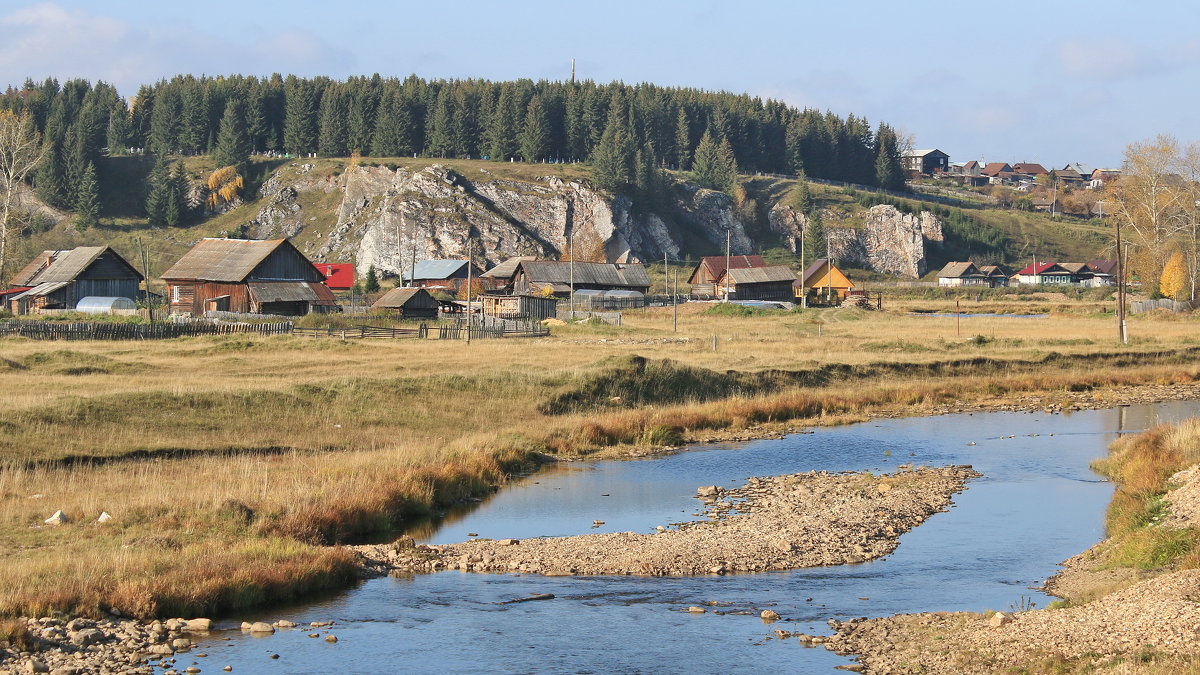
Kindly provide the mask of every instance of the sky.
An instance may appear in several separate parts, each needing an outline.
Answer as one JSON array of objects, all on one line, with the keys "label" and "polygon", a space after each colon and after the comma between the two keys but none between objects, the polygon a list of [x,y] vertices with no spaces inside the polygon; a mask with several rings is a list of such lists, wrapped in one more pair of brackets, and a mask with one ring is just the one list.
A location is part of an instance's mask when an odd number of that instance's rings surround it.
[{"label": "sky", "polygon": [[387,75],[433,78],[567,79],[574,58],[579,79],[685,86],[770,97],[797,106],[865,116],[873,126],[882,120],[912,136],[915,148],[940,148],[956,161],[1040,162],[1051,169],[1076,161],[1096,167],[1119,167],[1125,145],[1166,132],[1185,142],[1197,141],[1200,104],[1200,4],[1191,0],[1077,0],[1070,2],[987,3],[915,0],[754,1],[662,0],[583,2],[354,0],[350,2],[225,0],[185,3],[132,0],[27,2],[0,0],[0,85],[19,85],[28,77],[103,79],[131,97],[139,85],[180,73],[207,74]]}]

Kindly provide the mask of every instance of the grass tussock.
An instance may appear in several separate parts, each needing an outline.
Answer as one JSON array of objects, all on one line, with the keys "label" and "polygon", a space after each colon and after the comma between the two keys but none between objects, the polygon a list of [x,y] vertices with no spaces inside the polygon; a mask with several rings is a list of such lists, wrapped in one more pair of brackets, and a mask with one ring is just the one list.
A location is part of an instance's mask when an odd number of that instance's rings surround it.
[{"label": "grass tussock", "polygon": [[1168,481],[1174,474],[1200,462],[1200,418],[1193,418],[1177,425],[1161,426],[1136,435],[1123,437],[1111,445],[1109,456],[1093,463],[1093,469],[1111,479],[1117,487],[1106,513],[1106,532],[1110,540],[1108,560],[1114,566],[1154,569],[1172,566],[1188,568],[1200,566],[1200,532],[1193,528],[1171,529],[1159,526],[1168,508],[1162,497],[1172,487]]}]

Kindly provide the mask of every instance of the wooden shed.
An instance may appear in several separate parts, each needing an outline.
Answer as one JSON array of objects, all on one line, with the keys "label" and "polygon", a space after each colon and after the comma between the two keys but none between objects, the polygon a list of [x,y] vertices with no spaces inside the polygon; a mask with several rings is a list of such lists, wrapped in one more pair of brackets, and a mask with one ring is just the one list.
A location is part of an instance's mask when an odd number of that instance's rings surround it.
[{"label": "wooden shed", "polygon": [[646,293],[650,286],[650,279],[643,265],[639,263],[614,263],[535,261],[521,261],[514,275],[513,288],[516,294],[544,296],[548,294],[558,297],[569,297],[572,290],[628,290]]},{"label": "wooden shed", "polygon": [[25,314],[46,309],[74,309],[81,298],[92,296],[121,297],[131,300],[138,299],[143,276],[127,261],[110,247],[100,246],[57,251],[43,251],[9,282],[13,287],[28,287],[24,292],[8,297],[9,309],[16,314]]},{"label": "wooden shed", "polygon": [[506,292],[511,291],[515,274],[520,263],[524,261],[533,261],[538,258],[532,256],[517,256],[506,260],[479,275],[486,288],[497,291]]},{"label": "wooden shed", "polygon": [[428,291],[422,288],[403,287],[391,289],[371,305],[371,310],[383,310],[396,313],[403,318],[437,319],[440,303]]},{"label": "wooden shed", "polygon": [[557,316],[558,299],[550,297],[519,295],[485,294],[480,297],[483,315],[506,319],[540,320]]},{"label": "wooden shed", "polygon": [[210,238],[199,242],[161,277],[168,283],[169,305],[172,313],[201,316],[207,311],[220,311],[297,316],[315,312],[327,312],[336,308],[336,301],[331,291],[324,283],[325,276],[286,239],[270,240],[253,240]]},{"label": "wooden shed", "polygon": [[796,298],[807,298],[812,301],[828,304],[833,304],[835,299],[839,302],[847,297],[854,285],[840,270],[827,259],[816,259],[813,263],[793,285]]},{"label": "wooden shed", "polygon": [[788,266],[774,266],[739,268],[732,268],[725,270],[715,284],[716,295],[731,300],[759,300],[794,301],[793,283],[797,280],[796,274]]},{"label": "wooden shed", "polygon": [[[702,257],[689,278],[689,284],[693,286],[693,293],[697,292],[694,287],[706,285],[711,287],[721,278],[726,269],[727,257],[723,255]],[[761,255],[730,255],[728,259],[728,269],[760,268],[768,267]]]}]

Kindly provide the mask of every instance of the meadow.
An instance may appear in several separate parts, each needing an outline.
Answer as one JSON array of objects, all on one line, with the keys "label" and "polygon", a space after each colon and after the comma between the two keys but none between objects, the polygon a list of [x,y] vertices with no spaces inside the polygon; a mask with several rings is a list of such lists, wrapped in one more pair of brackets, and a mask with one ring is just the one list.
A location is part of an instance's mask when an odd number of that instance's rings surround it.
[{"label": "meadow", "polygon": [[[556,458],[629,455],[723,434],[766,434],[797,426],[859,420],[884,410],[914,415],[956,402],[1002,403],[1030,393],[1114,392],[1127,385],[1195,381],[1196,319],[1159,313],[1131,318],[1131,344],[1118,344],[1110,302],[1058,296],[972,300],[970,312],[1046,312],[1046,318],[945,318],[911,314],[953,309],[952,299],[916,294],[887,301],[887,312],[835,309],[740,314],[697,304],[680,306],[678,332],[669,307],[626,313],[623,326],[565,325],[544,339],[353,341],[330,338],[231,336],[144,342],[41,342],[10,338],[0,340],[0,386],[6,392],[0,432],[0,615],[95,614],[113,609],[132,616],[227,614],[353,583],[355,560],[335,544],[382,537],[465,499],[485,496],[512,475]],[[54,527],[41,522],[60,508],[73,522]]]}]

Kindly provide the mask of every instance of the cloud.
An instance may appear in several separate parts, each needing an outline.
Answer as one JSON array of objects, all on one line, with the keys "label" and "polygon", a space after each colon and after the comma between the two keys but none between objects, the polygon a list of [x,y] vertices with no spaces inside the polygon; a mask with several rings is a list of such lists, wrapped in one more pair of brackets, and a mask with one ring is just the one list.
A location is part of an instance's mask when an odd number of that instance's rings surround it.
[{"label": "cloud", "polygon": [[116,18],[65,8],[51,1],[30,5],[0,16],[0,29],[6,36],[0,47],[0,84],[19,85],[27,76],[38,80],[49,75],[61,79],[80,77],[111,82],[125,95],[132,95],[138,86],[180,73],[228,73],[267,74],[273,72],[305,74],[347,73],[355,64],[354,55],[301,30],[284,30],[267,33],[236,43],[181,25],[136,26]]},{"label": "cloud", "polygon": [[1146,75],[1164,67],[1161,57],[1151,51],[1121,38],[1111,37],[1107,38],[1069,38],[1058,43],[1058,63],[1065,74],[1073,76],[1084,76],[1105,80],[1122,79]]}]

